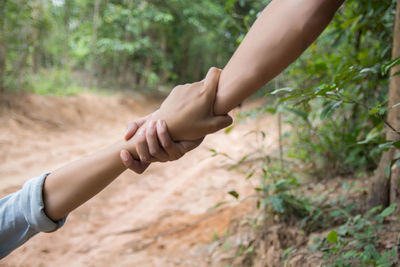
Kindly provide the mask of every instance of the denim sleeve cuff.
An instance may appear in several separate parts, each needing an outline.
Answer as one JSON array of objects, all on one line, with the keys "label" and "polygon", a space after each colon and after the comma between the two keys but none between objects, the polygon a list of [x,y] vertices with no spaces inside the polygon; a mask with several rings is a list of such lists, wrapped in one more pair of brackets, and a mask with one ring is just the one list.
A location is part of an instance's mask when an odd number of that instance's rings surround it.
[{"label": "denim sleeve cuff", "polygon": [[50,173],[45,173],[40,176],[32,179],[26,182],[23,187],[21,191],[20,208],[23,212],[25,218],[28,223],[31,227],[39,232],[52,232],[56,230],[61,227],[65,223],[66,217],[63,218],[55,222],[48,217],[45,213],[44,209],[43,194],[43,185],[45,180]]}]

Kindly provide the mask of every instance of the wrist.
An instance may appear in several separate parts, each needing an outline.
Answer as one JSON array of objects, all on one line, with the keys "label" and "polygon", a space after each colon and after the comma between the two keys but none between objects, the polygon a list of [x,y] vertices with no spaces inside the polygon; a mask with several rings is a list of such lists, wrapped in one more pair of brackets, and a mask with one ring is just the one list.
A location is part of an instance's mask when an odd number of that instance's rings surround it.
[{"label": "wrist", "polygon": [[138,161],[139,157],[137,153],[136,146],[136,142],[137,136],[135,135],[130,139],[126,141],[126,140],[121,141],[121,146],[119,150],[119,151],[123,150],[127,150],[132,156],[136,161],[137,159]]}]

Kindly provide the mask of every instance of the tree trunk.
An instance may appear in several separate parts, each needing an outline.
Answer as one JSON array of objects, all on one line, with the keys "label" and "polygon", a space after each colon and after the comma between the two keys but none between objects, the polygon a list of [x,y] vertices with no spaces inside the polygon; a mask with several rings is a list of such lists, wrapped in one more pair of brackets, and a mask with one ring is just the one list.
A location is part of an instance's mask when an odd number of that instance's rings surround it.
[{"label": "tree trunk", "polygon": [[91,57],[91,61],[92,79],[91,77],[90,87],[92,87],[93,81],[95,79],[96,71],[96,57],[97,51],[96,47],[97,39],[97,34],[99,17],[99,13],[100,1],[102,0],[95,0],[94,6],[93,21],[93,31],[91,43],[92,51]]},{"label": "tree trunk", "polygon": [[65,65],[69,63],[69,49],[70,29],[70,20],[73,7],[74,3],[74,0],[66,0],[64,6],[64,21],[65,35],[64,50],[64,54],[62,59],[62,64]]},{"label": "tree trunk", "polygon": [[[388,204],[397,203],[400,207],[400,167],[394,165],[392,169],[390,177],[386,177],[385,170],[393,159],[400,151],[397,149],[391,149],[388,151],[384,152],[380,161],[372,182],[368,203],[370,207],[381,205],[384,207],[390,205]],[[400,64],[391,69],[391,75],[389,87],[389,93],[388,114],[387,121],[392,127],[398,131],[400,128],[400,107],[398,106],[392,109],[392,106],[400,102],[400,75],[392,76],[395,72],[400,71]],[[400,56],[400,0],[397,0],[396,15],[395,19],[394,34],[392,53],[392,58],[396,58]],[[400,140],[400,135],[391,129],[387,128],[386,139],[394,141]]]},{"label": "tree trunk", "polygon": [[32,72],[36,74],[39,70],[40,58],[40,30],[38,21],[40,20],[42,15],[41,12],[41,4],[40,0],[37,0],[33,2],[31,17],[32,16],[33,24],[35,25],[32,30],[32,36],[31,34],[33,50],[32,51]]},{"label": "tree trunk", "polygon": [[150,50],[147,55],[146,58],[139,84],[139,88],[140,90],[144,90],[146,87],[148,83],[148,77],[152,69],[152,54],[151,50]]},{"label": "tree trunk", "polygon": [[6,38],[6,28],[5,11],[7,0],[4,0],[0,2],[0,52],[0,93],[4,91],[5,87],[4,83],[4,79],[6,66],[6,57],[7,53]]}]

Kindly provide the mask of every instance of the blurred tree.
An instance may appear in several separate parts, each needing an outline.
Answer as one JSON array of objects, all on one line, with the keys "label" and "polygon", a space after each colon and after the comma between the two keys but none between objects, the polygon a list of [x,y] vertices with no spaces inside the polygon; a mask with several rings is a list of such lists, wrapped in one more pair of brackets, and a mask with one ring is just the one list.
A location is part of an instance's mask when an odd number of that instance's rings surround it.
[{"label": "blurred tree", "polygon": [[102,0],[94,0],[93,20],[93,30],[91,44],[91,66],[93,73],[93,79],[96,75],[96,66],[97,46],[97,38],[99,21],[99,17],[100,1]]},{"label": "blurred tree", "polygon": [[[379,205],[386,207],[390,204],[395,203],[400,207],[400,166],[394,165],[393,171],[390,171],[393,162],[400,152],[400,149],[391,148],[383,153],[377,169],[373,179],[369,196],[369,205],[372,207]],[[391,70],[389,89],[389,95],[388,108],[387,123],[391,126],[386,128],[386,139],[389,141],[400,141],[400,113],[399,109],[400,97],[400,77],[399,73],[400,69],[400,65],[395,65]],[[396,59],[400,57],[400,0],[397,0],[392,53],[392,59]]]},{"label": "blurred tree", "polygon": [[5,20],[6,6],[7,0],[4,0],[0,2],[0,92],[4,92],[4,80],[6,64],[7,47],[6,32],[6,18]]},{"label": "blurred tree", "polygon": [[70,36],[70,26],[74,3],[74,0],[67,0],[66,2],[65,0],[64,16],[63,21],[65,33],[64,48],[64,53],[62,61],[64,65],[69,63],[69,52],[70,46],[69,48]]}]

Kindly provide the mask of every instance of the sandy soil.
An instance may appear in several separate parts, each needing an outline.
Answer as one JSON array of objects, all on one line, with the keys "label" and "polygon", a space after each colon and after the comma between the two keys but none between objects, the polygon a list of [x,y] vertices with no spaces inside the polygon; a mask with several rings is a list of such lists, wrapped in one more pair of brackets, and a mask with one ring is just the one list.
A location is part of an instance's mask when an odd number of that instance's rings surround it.
[{"label": "sandy soil", "polygon": [[[198,149],[189,153],[177,162],[154,164],[141,176],[128,171],[124,173],[102,192],[69,215],[66,225],[55,233],[38,235],[0,262],[0,266],[219,266],[218,262],[213,262],[209,256],[213,248],[211,244],[215,235],[223,236],[231,223],[254,211],[255,203],[247,197],[254,194],[253,186],[257,184],[257,177],[246,180],[243,171],[228,169],[247,154],[263,146],[267,151],[276,149],[277,123],[274,117],[264,115],[239,124],[228,134],[219,132],[208,137]],[[150,112],[158,105],[158,101],[150,101],[140,96],[130,97],[122,95],[112,96],[83,95],[65,98],[47,97],[30,95],[6,96],[0,100],[0,197],[15,191],[28,179],[90,153],[112,143],[122,137],[127,122]],[[229,154],[231,159],[221,155],[213,156],[210,148]],[[239,201],[226,193],[235,189],[240,195]],[[222,201],[228,203],[208,213],[208,209]],[[253,102],[245,105],[244,109],[260,104]],[[259,131],[265,131],[266,139],[261,138]]]}]

